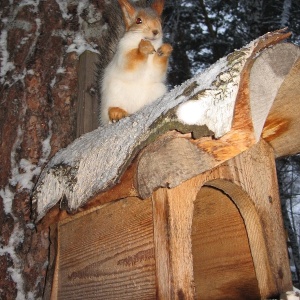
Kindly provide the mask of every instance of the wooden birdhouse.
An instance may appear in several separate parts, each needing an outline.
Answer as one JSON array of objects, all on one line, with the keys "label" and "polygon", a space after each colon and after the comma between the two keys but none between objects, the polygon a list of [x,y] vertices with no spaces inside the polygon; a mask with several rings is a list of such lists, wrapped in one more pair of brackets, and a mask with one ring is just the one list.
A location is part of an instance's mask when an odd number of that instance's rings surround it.
[{"label": "wooden birdhouse", "polygon": [[161,99],[132,116],[117,123],[84,134],[53,158],[41,175],[33,197],[38,221],[44,222],[44,226],[50,226],[52,244],[45,297],[56,299],[259,299],[276,298],[280,293],[290,290],[292,286],[276,176],[275,158],[300,151],[300,132],[298,122],[300,115],[300,49],[292,44],[278,43],[289,35],[279,30],[264,36],[219,61],[206,71],[176,88]]}]

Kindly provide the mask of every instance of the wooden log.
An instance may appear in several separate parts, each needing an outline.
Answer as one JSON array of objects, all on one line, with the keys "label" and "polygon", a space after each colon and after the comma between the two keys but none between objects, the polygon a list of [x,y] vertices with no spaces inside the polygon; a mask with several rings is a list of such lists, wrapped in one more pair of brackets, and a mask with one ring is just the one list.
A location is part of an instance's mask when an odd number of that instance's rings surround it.
[{"label": "wooden log", "polygon": [[175,135],[165,135],[163,138],[159,139],[147,147],[139,156],[137,164],[136,181],[136,188],[139,193],[139,196],[144,199],[150,197],[153,191],[160,187],[166,187],[171,188],[176,186],[188,179],[212,168],[215,166],[215,160],[210,155],[205,152],[200,150],[197,146],[190,143],[187,139],[181,138]]},{"label": "wooden log", "polygon": [[[139,151],[155,140],[164,133],[174,129],[178,131],[192,133],[183,136],[199,148],[199,152],[191,150],[187,143],[184,151],[201,153],[202,163],[197,169],[199,173],[208,169],[214,167],[248,149],[256,143],[261,131],[260,127],[268,113],[262,114],[255,103],[259,103],[260,97],[252,99],[252,112],[249,98],[250,88],[250,72],[256,57],[264,48],[285,38],[290,34],[280,31],[267,35],[255,41],[245,48],[230,55],[196,78],[185,83],[152,105],[146,107],[138,113],[115,124],[110,127],[100,128],[83,136],[53,158],[41,176],[33,197],[33,204],[36,209],[38,220],[61,199],[65,199],[66,207],[69,211],[74,211],[96,195],[107,190],[118,183],[128,166],[137,155]],[[206,111],[200,110],[201,120],[196,120],[194,125],[187,124],[180,117],[179,111],[193,105],[202,107],[202,103]],[[144,176],[138,171],[137,193],[144,197],[148,197],[155,188],[168,185],[168,178],[173,171],[169,167],[167,173],[159,175],[164,182],[157,181],[146,191],[138,191]],[[184,170],[184,176],[178,173],[172,183],[172,187],[195,175],[195,173]],[[209,77],[207,87],[203,87],[202,79]],[[267,98],[268,104],[265,109],[267,111],[273,99]],[[141,159],[142,166],[149,167],[149,163]],[[176,170],[176,163],[173,157],[172,164]],[[148,155],[144,150],[143,155],[150,157],[151,149]],[[293,64],[289,59],[287,69]],[[199,137],[194,141],[190,135]],[[165,144],[164,148],[173,146],[169,146]],[[298,119],[293,114],[293,119]],[[159,151],[155,150],[156,156]],[[260,117],[255,116],[259,113]]]},{"label": "wooden log", "polygon": [[[297,77],[291,78],[290,72],[296,75],[297,71],[293,68],[300,56],[300,48],[292,44],[285,44],[276,45],[266,51],[263,51],[256,59],[250,73],[250,106],[253,126],[256,140],[259,140],[263,128],[271,108],[274,110],[274,102],[280,114],[288,110],[288,112],[294,111],[293,107],[297,106],[296,101],[300,99],[295,92],[299,91],[300,81],[299,77],[300,72],[298,71]],[[275,102],[280,102],[280,88],[284,81],[293,92],[288,94],[284,94],[285,99],[281,100],[281,104]],[[285,103],[286,107],[280,107]],[[293,120],[293,115],[289,118]],[[275,120],[280,124],[279,120]]]}]

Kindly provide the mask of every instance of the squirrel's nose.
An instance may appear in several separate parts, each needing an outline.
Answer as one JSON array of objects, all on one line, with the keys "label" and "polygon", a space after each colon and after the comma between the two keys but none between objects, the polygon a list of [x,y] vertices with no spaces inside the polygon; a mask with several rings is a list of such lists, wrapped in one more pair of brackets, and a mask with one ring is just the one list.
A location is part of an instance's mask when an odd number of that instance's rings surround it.
[{"label": "squirrel's nose", "polygon": [[160,32],[158,30],[154,30],[152,31],[154,36],[155,36]]}]

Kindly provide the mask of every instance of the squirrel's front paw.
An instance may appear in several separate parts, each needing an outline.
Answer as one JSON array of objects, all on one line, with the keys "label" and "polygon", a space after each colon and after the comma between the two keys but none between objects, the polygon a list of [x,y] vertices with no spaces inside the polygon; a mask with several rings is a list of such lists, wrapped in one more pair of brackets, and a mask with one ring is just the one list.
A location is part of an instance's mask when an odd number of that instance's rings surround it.
[{"label": "squirrel's front paw", "polygon": [[164,44],[157,50],[157,54],[160,56],[170,56],[171,52],[172,54],[173,48],[170,44]]},{"label": "squirrel's front paw", "polygon": [[109,118],[111,122],[116,122],[125,117],[128,116],[128,112],[119,107],[110,107],[108,110],[108,112]]},{"label": "squirrel's front paw", "polygon": [[141,40],[139,44],[139,47],[138,48],[140,52],[146,55],[151,54],[155,52],[155,49],[151,42],[148,40]]}]

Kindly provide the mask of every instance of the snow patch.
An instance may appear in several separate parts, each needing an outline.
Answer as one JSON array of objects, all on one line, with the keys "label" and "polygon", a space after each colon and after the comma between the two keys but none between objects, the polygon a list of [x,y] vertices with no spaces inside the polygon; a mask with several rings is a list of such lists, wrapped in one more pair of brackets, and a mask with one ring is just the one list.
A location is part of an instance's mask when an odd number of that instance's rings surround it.
[{"label": "snow patch", "polygon": [[34,187],[34,182],[32,182],[33,177],[39,175],[41,171],[41,168],[27,160],[23,158],[20,161],[19,165],[19,169],[11,180],[10,179],[10,184],[14,186],[19,185],[18,188],[30,190]]},{"label": "snow patch", "polygon": [[14,194],[7,185],[5,188],[0,190],[0,195],[3,200],[3,202],[5,214],[11,214],[12,210],[12,204],[14,196]]},{"label": "snow patch", "polygon": [[56,72],[58,74],[64,74],[66,70],[65,68],[61,67],[59,67]]},{"label": "snow patch", "polygon": [[68,9],[67,7],[68,3],[67,1],[57,0],[56,1],[56,2],[58,5],[61,12],[62,16],[65,20],[67,20],[71,19],[72,15],[68,13]]},{"label": "snow patch", "polygon": [[[188,101],[180,105],[177,110],[177,116],[180,121],[188,125],[206,125],[209,129],[215,133],[215,137],[220,137],[230,130],[233,117],[235,101],[238,92],[238,88],[240,77],[240,69],[250,55],[252,51],[244,52],[243,56],[235,61],[235,65],[239,66],[239,68],[233,68],[229,66],[230,63],[227,59],[227,57],[221,59],[200,75],[206,86],[201,93],[196,94]],[[230,67],[230,72],[226,70]]]},{"label": "snow patch", "polygon": [[69,46],[66,52],[68,53],[72,52],[76,52],[78,55],[79,56],[85,51],[89,51],[97,53],[99,53],[99,51],[95,49],[96,45],[92,44],[89,44],[84,38],[82,34],[78,33],[77,33],[74,39],[72,44],[70,45]]},{"label": "snow patch", "polygon": [[49,120],[48,123],[49,133],[47,138],[43,141],[42,142],[42,155],[39,161],[39,165],[42,165],[47,162],[51,152],[51,144],[50,144],[52,136],[52,120]]},{"label": "snow patch", "polygon": [[14,282],[16,283],[17,287],[17,295],[16,299],[20,300],[27,299],[25,298],[23,278],[21,273],[22,265],[21,261],[18,257],[15,251],[15,247],[16,249],[24,240],[24,233],[23,229],[19,227],[19,223],[15,223],[13,232],[10,237],[8,245],[0,247],[0,255],[6,255],[8,254],[11,258],[13,262],[13,266],[7,269]]},{"label": "snow patch", "polygon": [[1,62],[0,75],[0,83],[3,84],[5,83],[5,77],[8,72],[14,70],[15,68],[14,63],[9,61],[9,54],[7,50],[7,42],[8,34],[7,30],[3,29],[0,36],[0,51],[1,59],[0,57]]}]

